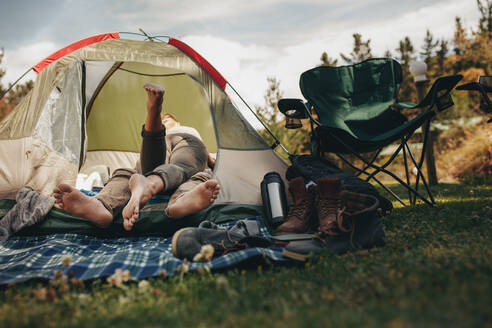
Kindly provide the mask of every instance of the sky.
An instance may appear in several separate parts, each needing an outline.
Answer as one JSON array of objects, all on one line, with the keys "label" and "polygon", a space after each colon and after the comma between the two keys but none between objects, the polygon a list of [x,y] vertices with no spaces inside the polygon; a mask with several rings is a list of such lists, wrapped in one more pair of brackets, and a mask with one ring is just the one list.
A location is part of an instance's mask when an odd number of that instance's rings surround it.
[{"label": "sky", "polygon": [[[267,77],[276,77],[280,82],[280,87],[285,97],[302,97],[299,88],[299,77],[302,72],[320,64],[321,54],[325,51],[341,65],[340,53],[348,54],[352,51],[354,33],[361,33],[363,40],[370,39],[373,56],[382,56],[388,49],[395,56],[399,40],[409,36],[416,50],[420,50],[428,28],[436,38],[452,40],[456,15],[461,17],[467,31],[475,30],[479,17],[476,0],[306,0],[302,1],[282,0],[94,0],[77,1],[73,0],[0,0],[0,48],[4,48],[4,56],[1,67],[7,71],[1,83],[13,82],[24,72],[48,55],[69,44],[92,35],[110,32],[138,32],[140,27],[150,35],[169,35],[184,41],[206,58],[251,105],[264,105],[263,96],[267,87]],[[25,79],[35,79],[35,73],[30,73]]]}]

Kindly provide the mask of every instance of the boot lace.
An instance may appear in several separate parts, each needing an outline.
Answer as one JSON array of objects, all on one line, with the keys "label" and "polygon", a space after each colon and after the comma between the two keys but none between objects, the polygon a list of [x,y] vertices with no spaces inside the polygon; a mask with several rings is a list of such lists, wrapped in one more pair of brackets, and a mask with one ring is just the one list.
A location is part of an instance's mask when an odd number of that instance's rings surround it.
[{"label": "boot lace", "polygon": [[303,217],[303,213],[310,207],[310,200],[306,199],[298,203],[299,204],[294,204],[290,206],[289,211],[287,217],[289,221],[292,217],[296,217],[300,219]]},{"label": "boot lace", "polygon": [[324,227],[325,233],[334,236],[338,235],[341,232],[345,232],[349,231],[343,226],[343,214],[346,208],[342,206],[341,199],[337,198],[320,198],[318,204],[319,218],[329,218],[329,220],[325,221]]},{"label": "boot lace", "polygon": [[217,253],[222,254],[228,254],[228,253],[244,249],[249,248],[249,245],[245,242],[239,242],[234,240],[231,236],[229,231],[226,231],[226,234],[227,238],[232,245],[233,246],[227,246],[226,244],[226,240],[223,240],[219,243],[215,245],[214,249],[218,250],[219,252]]},{"label": "boot lace", "polygon": [[338,198],[321,198],[318,203],[319,215],[320,218],[324,218],[329,217],[330,219],[325,223],[322,231],[315,234],[315,238],[326,244],[324,235],[337,236],[343,233],[350,233],[350,242],[353,248],[354,246],[353,241],[353,237],[355,229],[355,224],[351,216],[346,215],[346,207],[342,205],[342,200]]}]

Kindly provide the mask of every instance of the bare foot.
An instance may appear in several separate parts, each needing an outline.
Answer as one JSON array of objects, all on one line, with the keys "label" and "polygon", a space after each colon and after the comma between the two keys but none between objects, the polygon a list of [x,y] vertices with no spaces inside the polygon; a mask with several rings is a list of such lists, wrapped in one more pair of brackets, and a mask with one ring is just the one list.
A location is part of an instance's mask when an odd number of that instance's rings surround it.
[{"label": "bare foot", "polygon": [[54,189],[53,194],[55,201],[57,207],[71,214],[88,220],[100,227],[104,228],[109,226],[113,219],[112,215],[104,206],[100,201],[95,198],[87,196],[72,186],[65,184],[60,184]]},{"label": "bare foot", "polygon": [[185,193],[172,204],[168,206],[168,213],[171,218],[175,219],[179,219],[183,217],[197,212],[210,206],[215,200],[219,194],[220,188],[216,180],[208,180],[208,181],[201,183],[191,190]]},{"label": "bare foot", "polygon": [[131,230],[139,215],[140,208],[144,205],[157,193],[162,190],[164,185],[161,178],[156,175],[151,175],[147,177],[139,174],[133,174],[129,181],[129,186],[131,193],[131,197],[129,201],[122,211],[122,215],[124,220],[123,225],[126,230]]},{"label": "bare foot", "polygon": [[165,90],[161,86],[149,83],[145,83],[144,88],[147,92],[148,97],[147,106],[147,117],[145,125],[145,130],[150,132],[151,131],[160,131],[162,128],[162,124],[160,115],[162,108],[163,98]]}]

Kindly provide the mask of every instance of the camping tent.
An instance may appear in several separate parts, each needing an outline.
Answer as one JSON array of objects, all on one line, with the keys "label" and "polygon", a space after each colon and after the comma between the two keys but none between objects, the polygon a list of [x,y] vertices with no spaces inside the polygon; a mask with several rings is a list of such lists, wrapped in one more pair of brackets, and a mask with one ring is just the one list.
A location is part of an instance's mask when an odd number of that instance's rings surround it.
[{"label": "camping tent", "polygon": [[99,164],[108,165],[112,171],[119,167],[134,167],[139,152],[141,126],[145,118],[146,93],[142,87],[145,82],[160,84],[166,89],[164,110],[175,115],[182,124],[195,127],[202,136],[209,151],[218,153],[214,174],[221,186],[221,192],[214,206],[225,208],[261,205],[260,183],[265,173],[272,171],[285,173],[287,165],[260,136],[233,102],[229,85],[222,75],[200,55],[186,44],[174,38],[168,38],[167,42],[156,42],[121,39],[119,33],[109,33],[88,38],[70,45],[51,55],[32,68],[38,75],[31,91],[21,102],[0,124],[0,198],[12,198],[21,187],[27,185],[44,194],[49,194],[58,183],[63,182],[74,185],[78,172]]}]

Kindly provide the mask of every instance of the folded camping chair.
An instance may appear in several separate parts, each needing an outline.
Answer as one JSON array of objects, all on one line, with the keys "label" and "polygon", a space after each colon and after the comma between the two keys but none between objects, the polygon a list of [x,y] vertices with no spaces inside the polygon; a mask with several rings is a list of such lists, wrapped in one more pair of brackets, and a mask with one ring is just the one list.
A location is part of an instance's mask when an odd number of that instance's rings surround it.
[{"label": "folded camping chair", "polygon": [[[279,110],[291,120],[309,118],[312,130],[311,137],[312,151],[313,155],[322,156],[322,152],[333,152],[356,171],[358,175],[364,174],[367,181],[373,179],[402,203],[406,205],[395,193],[381,183],[374,175],[382,172],[386,173],[408,189],[411,204],[415,203],[417,196],[430,205],[436,204],[421,170],[428,136],[428,124],[426,125],[421,156],[418,160],[412,153],[407,142],[415,131],[425,123],[430,121],[435,114],[454,105],[450,92],[461,79],[461,74],[438,78],[420,104],[406,103],[398,103],[397,97],[402,78],[402,69],[397,61],[387,58],[370,59],[354,65],[335,67],[322,66],[311,69],[300,75],[300,90],[308,102],[306,103],[299,99],[283,99],[278,102]],[[406,178],[406,182],[387,169],[387,167],[403,149]],[[376,166],[375,162],[382,149],[395,141],[400,141],[399,146],[384,164]],[[418,171],[415,186],[411,187],[407,158],[407,153]],[[410,121],[399,111],[405,109],[421,108],[422,112]],[[363,168],[357,168],[345,158],[342,154],[353,154],[364,163]],[[417,192],[420,178],[426,188],[428,197]],[[368,161],[361,154],[375,151],[375,153]]]}]

